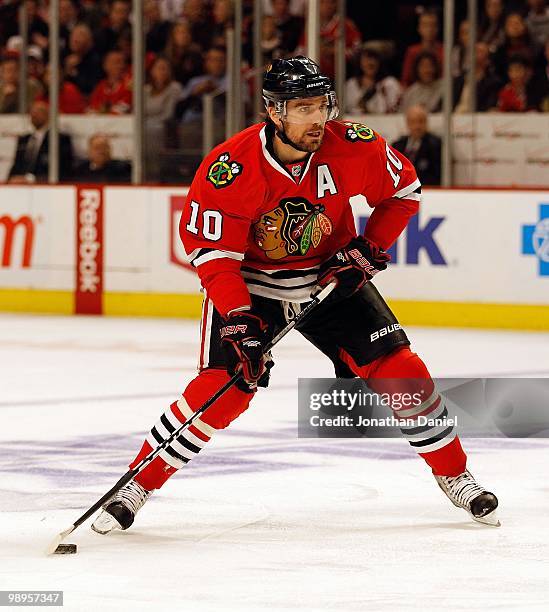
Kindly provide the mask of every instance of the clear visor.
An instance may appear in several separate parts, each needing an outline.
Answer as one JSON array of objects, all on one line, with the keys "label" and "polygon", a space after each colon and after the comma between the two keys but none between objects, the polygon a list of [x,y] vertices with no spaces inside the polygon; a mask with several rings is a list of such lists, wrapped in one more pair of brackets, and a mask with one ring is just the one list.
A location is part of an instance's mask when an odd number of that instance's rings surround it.
[{"label": "clear visor", "polygon": [[303,99],[287,101],[284,106],[284,110],[281,116],[282,119],[294,124],[324,124],[328,119],[329,109],[327,95],[322,98]]}]

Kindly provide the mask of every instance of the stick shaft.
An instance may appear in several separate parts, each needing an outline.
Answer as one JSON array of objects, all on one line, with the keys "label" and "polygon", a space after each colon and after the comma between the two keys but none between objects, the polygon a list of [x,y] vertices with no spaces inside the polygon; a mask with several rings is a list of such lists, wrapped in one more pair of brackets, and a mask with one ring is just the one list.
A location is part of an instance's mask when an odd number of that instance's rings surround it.
[{"label": "stick shaft", "polygon": [[[236,373],[180,426],[165,439],[133,468],[127,471],[116,483],[112,488],[108,491],[80,517],[73,524],[73,529],[75,529],[90,517],[119,490],[129,482],[151,462],[176,438],[202,414],[234,385],[240,377],[240,373]],[[276,335],[265,347],[265,353],[269,351],[286,335],[294,328],[317,306],[328,296],[335,287],[334,283],[330,284],[320,291],[306,307]]]}]

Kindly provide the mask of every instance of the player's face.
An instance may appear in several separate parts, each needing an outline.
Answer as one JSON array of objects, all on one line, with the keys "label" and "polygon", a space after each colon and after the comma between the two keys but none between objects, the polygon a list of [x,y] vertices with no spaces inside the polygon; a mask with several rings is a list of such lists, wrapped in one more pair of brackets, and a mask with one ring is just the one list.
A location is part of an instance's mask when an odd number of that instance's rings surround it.
[{"label": "player's face", "polygon": [[319,149],[322,143],[324,133],[324,129],[328,113],[327,101],[325,96],[320,96],[316,97],[288,101],[286,108],[286,116],[283,123],[286,134],[290,140],[298,145],[302,151],[314,152]]}]

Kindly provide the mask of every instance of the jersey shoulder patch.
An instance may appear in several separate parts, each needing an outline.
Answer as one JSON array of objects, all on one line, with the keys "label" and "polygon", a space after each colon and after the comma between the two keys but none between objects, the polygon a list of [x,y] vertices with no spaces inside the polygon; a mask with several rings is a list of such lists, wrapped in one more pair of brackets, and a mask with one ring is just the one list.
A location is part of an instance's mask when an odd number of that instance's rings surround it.
[{"label": "jersey shoulder patch", "polygon": [[206,175],[206,180],[210,182],[216,189],[221,189],[227,187],[233,183],[243,170],[243,165],[235,159],[231,159],[231,156],[229,152],[222,152],[209,166]]},{"label": "jersey shoulder patch", "polygon": [[[224,142],[216,146],[203,160],[197,173],[205,183],[216,190],[222,190],[234,184],[240,189],[241,187],[250,188],[249,178],[253,177],[257,171],[259,155],[261,148],[261,142],[259,136],[261,124],[256,124],[233,136]],[[244,174],[244,179],[240,178]]]},{"label": "jersey shoulder patch", "polygon": [[371,142],[377,140],[377,136],[373,129],[370,128],[364,124],[361,123],[345,122],[343,124],[346,128],[345,133],[345,137],[347,141],[354,142]]}]

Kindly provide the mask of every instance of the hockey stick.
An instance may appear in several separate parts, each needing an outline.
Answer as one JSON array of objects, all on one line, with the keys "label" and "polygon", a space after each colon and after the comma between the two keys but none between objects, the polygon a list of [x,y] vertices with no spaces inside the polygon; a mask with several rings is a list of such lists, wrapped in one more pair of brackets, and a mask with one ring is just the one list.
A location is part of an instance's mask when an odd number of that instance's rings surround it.
[{"label": "hockey stick", "polygon": [[[52,554],[66,537],[96,512],[105,503],[129,482],[151,462],[176,438],[215,402],[235,384],[240,377],[241,373],[237,372],[187,420],[167,438],[154,449],[136,466],[125,473],[110,490],[106,493],[80,517],[67,529],[59,533],[52,541],[46,550],[46,554]],[[330,283],[318,293],[304,309],[266,345],[264,353],[268,352],[286,335],[297,325],[317,306],[327,297],[335,287],[335,283]]]}]

